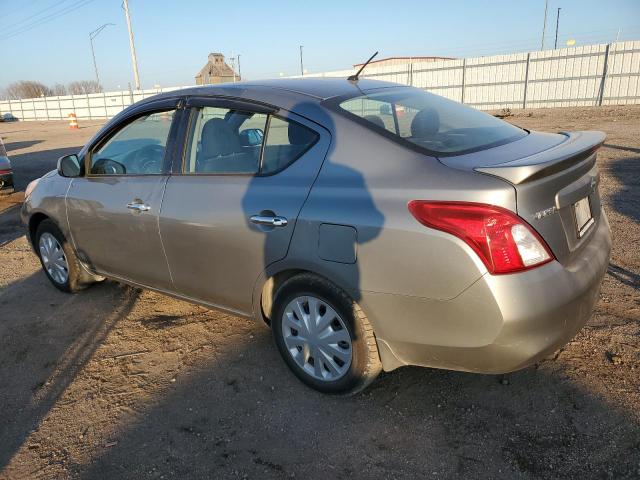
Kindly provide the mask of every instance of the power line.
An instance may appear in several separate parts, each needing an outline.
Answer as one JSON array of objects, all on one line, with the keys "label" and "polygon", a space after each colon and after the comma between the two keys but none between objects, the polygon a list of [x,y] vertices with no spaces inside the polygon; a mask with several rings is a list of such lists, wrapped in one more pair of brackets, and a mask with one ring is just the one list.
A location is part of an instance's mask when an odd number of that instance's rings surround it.
[{"label": "power line", "polygon": [[54,8],[58,7],[69,0],[62,0],[57,2],[56,2],[48,7],[41,10],[22,19],[15,22],[11,22],[10,28],[18,27],[22,24],[33,18],[38,16]]},{"label": "power line", "polygon": [[40,18],[38,18],[27,24],[11,30],[1,38],[7,39],[30,30],[39,26],[47,23],[74,11],[95,0],[81,0],[57,11],[55,11]]},{"label": "power line", "polygon": [[7,17],[9,17],[16,14],[16,13],[21,12],[27,10],[29,10],[29,6],[25,7],[26,6],[22,5],[19,7],[14,9],[9,11],[10,12],[3,12],[2,14],[2,18],[4,19]]},{"label": "power line", "polygon": [[50,22],[58,18],[74,11],[94,1],[95,0],[81,0],[56,12],[49,14],[13,31],[11,31],[7,34],[0,37],[1,40],[6,40],[13,37],[31,30],[37,27]]}]

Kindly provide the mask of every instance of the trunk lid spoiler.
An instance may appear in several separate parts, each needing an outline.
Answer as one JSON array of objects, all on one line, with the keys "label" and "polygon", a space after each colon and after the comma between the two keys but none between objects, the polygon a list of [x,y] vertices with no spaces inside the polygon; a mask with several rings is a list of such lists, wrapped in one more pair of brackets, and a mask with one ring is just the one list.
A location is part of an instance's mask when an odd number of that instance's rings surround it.
[{"label": "trunk lid spoiler", "polygon": [[475,171],[505,179],[514,185],[518,185],[540,179],[568,169],[591,157],[605,140],[605,133],[596,131],[585,131],[583,132],[559,132],[566,138],[552,147],[536,153],[508,162],[485,166],[481,165],[474,168]]}]

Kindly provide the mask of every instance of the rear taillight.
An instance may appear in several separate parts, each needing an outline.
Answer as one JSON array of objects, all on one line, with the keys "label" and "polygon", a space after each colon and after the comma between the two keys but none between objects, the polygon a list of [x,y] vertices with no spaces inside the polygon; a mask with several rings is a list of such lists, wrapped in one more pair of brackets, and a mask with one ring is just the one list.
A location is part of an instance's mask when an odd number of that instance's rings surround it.
[{"label": "rear taillight", "polygon": [[408,207],[413,216],[421,223],[429,227],[452,234],[466,242],[479,256],[491,274],[506,274],[526,270],[551,261],[554,257],[543,239],[522,219],[513,212],[497,206],[475,203],[413,200],[409,202]]}]

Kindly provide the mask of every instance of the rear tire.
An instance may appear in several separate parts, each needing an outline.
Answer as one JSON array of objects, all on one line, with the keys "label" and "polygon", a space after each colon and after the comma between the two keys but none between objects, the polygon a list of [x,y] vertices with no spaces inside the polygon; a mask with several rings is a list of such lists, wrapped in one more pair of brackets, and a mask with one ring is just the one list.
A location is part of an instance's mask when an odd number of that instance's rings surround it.
[{"label": "rear tire", "polygon": [[37,227],[34,245],[44,271],[51,283],[60,290],[67,293],[75,293],[86,288],[100,278],[89,274],[81,265],[72,247],[56,224],[51,219],[45,219]]},{"label": "rear tire", "polygon": [[285,281],[276,294],[271,323],[275,342],[286,364],[299,379],[307,385],[323,393],[352,395],[364,390],[378,375],[382,368],[373,329],[360,307],[344,291],[323,278],[312,274],[299,274]]}]

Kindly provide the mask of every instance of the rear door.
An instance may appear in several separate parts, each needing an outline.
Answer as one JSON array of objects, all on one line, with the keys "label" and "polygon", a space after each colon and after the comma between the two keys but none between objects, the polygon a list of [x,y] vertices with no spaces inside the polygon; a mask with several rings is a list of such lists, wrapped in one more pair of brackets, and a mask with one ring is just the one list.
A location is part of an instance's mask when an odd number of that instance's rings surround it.
[{"label": "rear door", "polygon": [[251,312],[253,287],[257,278],[268,265],[286,256],[296,219],[322,163],[330,143],[329,133],[321,127],[299,116],[262,105],[218,99],[191,99],[188,103],[190,114],[183,152],[183,161],[174,163],[173,172],[167,183],[160,218],[160,229],[176,292],[187,297],[246,313]]},{"label": "rear door", "polygon": [[177,99],[152,104],[116,125],[102,136],[90,147],[85,155],[85,176],[73,179],[66,198],[68,219],[73,240],[78,254],[83,261],[96,271],[149,286],[164,289],[171,288],[169,271],[163,251],[158,228],[158,217],[171,162],[173,129],[178,124],[174,122],[177,112]]}]

